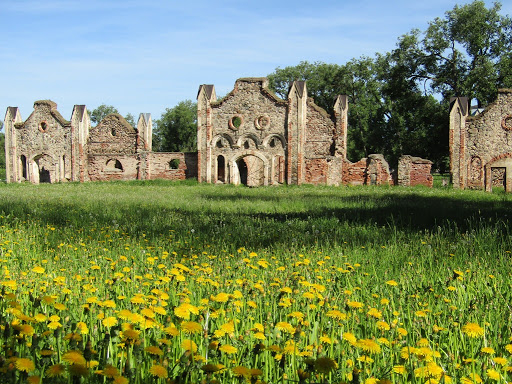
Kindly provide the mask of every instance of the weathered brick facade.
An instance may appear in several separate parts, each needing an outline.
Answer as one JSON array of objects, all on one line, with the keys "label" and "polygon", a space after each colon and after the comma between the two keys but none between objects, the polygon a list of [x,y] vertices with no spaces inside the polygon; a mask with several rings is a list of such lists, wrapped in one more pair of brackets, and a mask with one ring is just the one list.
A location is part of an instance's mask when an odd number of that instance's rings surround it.
[{"label": "weathered brick facade", "polygon": [[46,182],[126,180],[163,178],[168,179],[184,179],[188,177],[197,177],[197,155],[193,153],[151,153],[152,123],[150,114],[141,114],[136,128],[132,127],[120,114],[109,114],[95,127],[91,127],[86,107],[82,105],[75,105],[70,122],[65,120],[57,110],[57,104],[48,100],[34,102],[34,111],[24,123],[17,107],[8,107],[5,119],[6,165],[6,182],[18,182],[26,180],[35,183]]},{"label": "weathered brick facade", "polygon": [[467,98],[452,98],[450,113],[450,162],[452,179],[454,187],[462,189],[466,188],[492,190],[493,186],[502,185],[508,192],[512,191],[512,89],[500,89],[496,101],[487,107],[481,114],[474,116],[469,116],[469,107]]},{"label": "weathered brick facade", "polygon": [[338,185],[342,183],[342,168],[346,153],[347,104],[346,97],[339,96],[335,105],[335,116],[331,117],[311,99],[307,97],[307,88],[305,82],[295,82],[291,85],[287,100],[280,99],[268,90],[268,80],[264,78],[244,78],[236,81],[234,89],[220,101],[216,101],[214,85],[201,85],[198,94],[198,160],[199,166],[198,177],[201,182],[243,183],[252,186],[287,183],[289,184],[318,183]]},{"label": "weathered brick facade", "polygon": [[[95,127],[91,127],[86,107],[82,105],[75,105],[70,121],[65,120],[57,110],[57,104],[48,100],[34,102],[34,111],[24,123],[17,107],[8,107],[5,119],[6,170],[8,182],[30,181],[34,183],[44,182],[170,179],[175,180],[197,177],[200,182],[242,184],[253,186],[280,184],[316,184],[339,185],[345,184],[384,185],[393,184],[388,164],[382,155],[371,155],[353,164],[347,159],[348,97],[339,95],[334,102],[334,116],[330,115],[308,98],[306,82],[298,81],[292,82],[286,101],[269,92],[267,78],[243,78],[237,80],[233,90],[221,100],[217,101],[214,85],[201,85],[197,97],[197,153],[152,153],[152,123],[150,114],[140,114],[136,129],[119,114],[109,114]],[[407,173],[402,179],[410,181],[408,185],[421,184],[431,185],[430,167],[418,167],[414,161],[411,166],[398,168]]]}]

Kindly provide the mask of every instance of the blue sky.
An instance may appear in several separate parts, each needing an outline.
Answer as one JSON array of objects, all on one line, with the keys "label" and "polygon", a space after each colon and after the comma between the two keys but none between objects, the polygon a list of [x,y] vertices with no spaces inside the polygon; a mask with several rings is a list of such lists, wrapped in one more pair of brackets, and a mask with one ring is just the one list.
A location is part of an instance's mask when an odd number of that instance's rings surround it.
[{"label": "blue sky", "polygon": [[[277,68],[295,65],[303,60],[342,64],[354,58],[392,50],[400,36],[415,28],[422,30],[436,17],[441,17],[456,4],[462,5],[468,1],[435,0],[419,1],[401,0],[275,1],[202,1],[62,0],[0,0],[0,111],[2,120],[7,106],[19,106],[23,120],[31,114],[34,100],[50,99],[56,102],[62,115],[69,120],[74,104],[85,104],[91,110],[104,103],[115,106],[122,114],[150,113],[157,120],[165,110],[186,99],[195,100],[199,84],[214,84],[218,95],[223,95],[231,90],[237,78],[266,76]],[[512,4],[509,0],[503,4],[501,13],[512,15]]]}]

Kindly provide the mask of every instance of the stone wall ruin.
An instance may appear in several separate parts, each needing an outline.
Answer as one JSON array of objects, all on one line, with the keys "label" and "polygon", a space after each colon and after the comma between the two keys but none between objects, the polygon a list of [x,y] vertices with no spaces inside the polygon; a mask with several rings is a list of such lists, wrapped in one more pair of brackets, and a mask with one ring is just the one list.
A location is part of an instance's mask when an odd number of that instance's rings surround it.
[{"label": "stone wall ruin", "polygon": [[450,163],[453,187],[463,189],[484,189],[491,192],[494,186],[503,188],[508,192],[512,192],[512,89],[499,89],[496,101],[488,106],[484,111],[475,116],[470,117],[468,99],[463,97],[452,98],[450,109]]},{"label": "stone wall ruin", "polygon": [[[214,85],[200,85],[197,97],[197,153],[152,153],[152,123],[150,114],[140,114],[137,127],[133,127],[119,114],[109,114],[96,127],[92,127],[85,105],[75,105],[70,121],[63,118],[54,102],[47,100],[35,101],[33,113],[24,122],[17,107],[8,107],[5,119],[5,133],[7,182],[29,181],[35,183],[44,182],[173,179],[197,178],[200,182],[242,184],[253,186],[286,184],[369,185],[393,185],[393,180],[388,164],[382,155],[371,155],[353,164],[347,157],[348,97],[340,94],[334,101],[334,115],[330,115],[308,96],[306,82],[296,81],[291,84],[286,101],[269,91],[267,78],[244,78],[236,80],[233,90],[222,99],[217,101]],[[407,167],[399,167],[398,172],[407,172],[400,185],[424,184],[431,186],[430,167],[417,167],[414,161]]]}]

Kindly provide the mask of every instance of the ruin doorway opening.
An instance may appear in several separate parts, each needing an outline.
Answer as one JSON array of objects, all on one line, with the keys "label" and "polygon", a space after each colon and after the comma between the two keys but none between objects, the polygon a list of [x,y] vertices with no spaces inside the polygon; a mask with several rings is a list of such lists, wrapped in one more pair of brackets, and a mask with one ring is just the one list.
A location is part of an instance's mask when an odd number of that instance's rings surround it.
[{"label": "ruin doorway opening", "polygon": [[247,181],[248,171],[247,165],[244,159],[242,158],[237,161],[237,165],[239,173],[239,179],[241,184],[246,185],[247,185]]},{"label": "ruin doorway opening", "polygon": [[264,161],[260,158],[256,156],[252,155],[246,155],[236,161],[238,169],[239,175],[239,179],[240,183],[248,186],[253,187],[265,185],[265,166]]},{"label": "ruin doorway opening", "polygon": [[21,155],[20,162],[21,160],[22,174],[22,179],[25,180],[27,179],[27,162],[26,157],[25,155]]},{"label": "ruin doorway opening", "polygon": [[217,159],[217,181],[220,182],[224,183],[225,181],[225,160],[224,156],[220,155],[219,155]]},{"label": "ruin doorway opening", "polygon": [[507,176],[506,171],[506,167],[492,167],[491,170],[491,183],[492,189],[503,190],[507,192],[506,184]]},{"label": "ruin doorway opening", "polygon": [[42,183],[51,183],[50,172],[50,171],[44,168],[44,166],[40,168],[39,173],[39,182]]}]

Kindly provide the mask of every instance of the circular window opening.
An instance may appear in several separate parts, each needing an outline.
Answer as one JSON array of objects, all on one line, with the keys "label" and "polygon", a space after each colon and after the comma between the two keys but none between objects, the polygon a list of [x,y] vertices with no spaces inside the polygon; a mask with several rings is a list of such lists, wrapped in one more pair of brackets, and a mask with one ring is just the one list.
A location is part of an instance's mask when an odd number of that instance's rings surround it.
[{"label": "circular window opening", "polygon": [[269,127],[270,123],[270,118],[267,116],[264,115],[259,117],[255,120],[255,126],[256,128],[261,130],[266,129]]},{"label": "circular window opening", "polygon": [[116,136],[117,132],[116,134],[116,129],[115,128],[111,128],[111,134],[112,136]]},{"label": "circular window opening", "polygon": [[44,133],[45,132],[48,130],[48,123],[45,121],[41,121],[43,122],[40,122],[39,126],[39,130]]},{"label": "circular window opening", "polygon": [[511,131],[512,129],[512,114],[507,116],[502,120],[502,127],[503,129]]},{"label": "circular window opening", "polygon": [[234,115],[229,121],[229,128],[233,130],[237,130],[242,126],[243,122],[243,120],[242,116],[238,115]]}]

